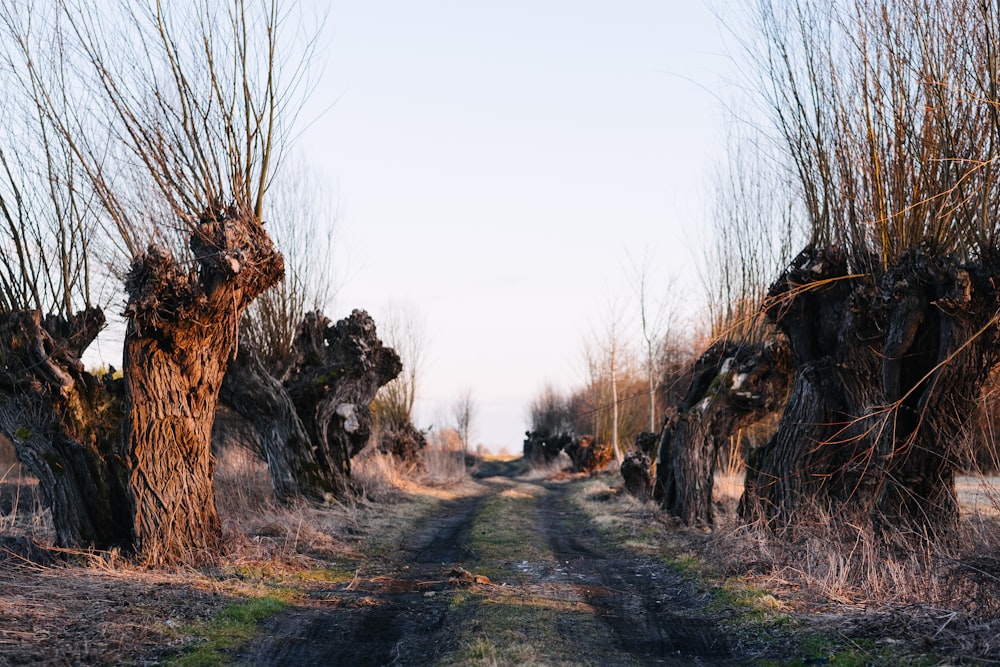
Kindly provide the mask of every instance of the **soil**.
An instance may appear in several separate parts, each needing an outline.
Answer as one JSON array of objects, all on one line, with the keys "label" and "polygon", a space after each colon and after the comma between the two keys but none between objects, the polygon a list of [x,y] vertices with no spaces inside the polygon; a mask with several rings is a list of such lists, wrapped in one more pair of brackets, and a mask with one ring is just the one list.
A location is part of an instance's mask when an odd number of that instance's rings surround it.
[{"label": "soil", "polygon": [[108,571],[55,564],[43,567],[37,564],[39,560],[51,562],[51,557],[39,558],[27,540],[6,538],[0,541],[0,636],[0,665],[95,665],[156,663],[166,655],[175,654],[192,640],[178,629],[188,624],[208,621],[234,600],[205,589],[177,574],[138,571],[126,568]]},{"label": "soil", "polygon": [[466,547],[471,520],[483,499],[480,495],[442,503],[438,511],[412,533],[403,536],[397,550],[383,560],[376,559],[366,563],[350,583],[311,591],[309,603],[295,606],[263,624],[256,639],[232,653],[233,662],[243,665],[355,665],[360,667],[396,664],[428,664],[428,659],[444,652],[447,633],[444,623],[448,611],[442,599],[430,594],[467,584],[463,579],[450,576],[454,564],[467,562],[473,557]]},{"label": "soil", "polygon": [[567,581],[573,581],[596,615],[611,627],[622,650],[643,661],[658,664],[728,664],[731,653],[724,636],[711,614],[704,611],[704,602],[691,583],[663,563],[601,548],[591,526],[570,519],[579,517],[565,500],[562,492],[565,487],[550,485],[537,510],[537,526],[564,567],[563,574]]},{"label": "soil", "polygon": [[[114,555],[65,554],[39,548],[35,540],[45,515],[0,514],[0,665],[150,665],[191,657],[194,664],[281,665],[671,665],[820,664],[834,660],[848,664],[983,664],[998,656],[997,622],[945,610],[872,609],[822,603],[797,607],[794,592],[760,593],[760,602],[783,613],[764,615],[729,596],[693,573],[680,574],[663,559],[685,568],[684,554],[714,555],[699,548],[699,532],[669,526],[651,507],[623,498],[618,477],[530,479],[521,463],[482,462],[478,479],[448,488],[423,487],[398,499],[349,508],[290,509],[272,516],[265,510],[245,528],[242,546],[212,570],[143,570]],[[236,603],[276,594],[290,604],[223,645],[208,659],[189,653],[210,643],[203,629],[213,625]],[[0,508],[34,506],[33,488],[0,488]],[[992,560],[973,563],[984,577],[1000,569]]]},{"label": "soil", "polygon": [[[692,585],[664,563],[611,549],[569,504],[566,483],[523,482],[488,478],[480,480],[481,494],[448,503],[400,542],[398,549],[380,562],[369,562],[351,583],[313,592],[314,600],[291,608],[263,624],[257,638],[231,654],[236,665],[413,665],[461,662],[463,640],[455,628],[474,626],[481,606],[525,602],[523,634],[531,641],[531,606],[545,601],[574,609],[572,621],[554,616],[560,638],[546,655],[544,646],[532,648],[532,662],[616,665],[711,665],[742,664],[729,650],[725,637]],[[489,497],[513,490],[527,501],[530,513],[520,517],[547,549],[546,557],[527,561],[517,547],[482,558],[469,545],[476,517]],[[596,626],[604,636],[596,643],[592,634],[575,636],[575,627],[583,631]],[[456,605],[456,591],[465,591],[474,602]],[[483,570],[500,574],[503,582],[472,573]],[[573,654],[559,654],[569,645]],[[515,611],[513,625],[520,625]],[[581,611],[591,619],[578,617]]]}]

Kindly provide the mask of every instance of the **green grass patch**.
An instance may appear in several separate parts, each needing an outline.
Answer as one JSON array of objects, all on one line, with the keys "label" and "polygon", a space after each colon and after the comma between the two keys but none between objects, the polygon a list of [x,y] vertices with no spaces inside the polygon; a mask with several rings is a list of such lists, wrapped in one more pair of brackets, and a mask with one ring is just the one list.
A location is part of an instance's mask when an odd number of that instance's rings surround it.
[{"label": "green grass patch", "polygon": [[615,643],[606,626],[589,612],[572,603],[540,597],[489,594],[466,596],[449,611],[449,622],[456,630],[457,648],[437,662],[439,666],[555,665],[603,664],[607,660],[609,647],[614,647]]},{"label": "green grass patch", "polygon": [[534,527],[535,496],[512,489],[507,492],[491,496],[482,505],[473,522],[470,534],[469,547],[485,566],[509,562],[528,561],[538,561],[551,558],[551,554]]},{"label": "green grass patch", "polygon": [[668,555],[662,560],[672,568],[679,573],[690,576],[697,577],[705,567],[704,563],[693,553],[688,552],[675,555]]},{"label": "green grass patch", "polygon": [[183,629],[182,633],[194,635],[197,639],[185,654],[169,661],[167,664],[179,667],[208,667],[228,664],[228,657],[224,651],[238,646],[252,639],[260,622],[278,613],[289,605],[285,600],[269,596],[250,599],[230,605],[212,620]]},{"label": "green grass patch", "polygon": [[726,608],[734,608],[742,610],[761,613],[763,617],[776,616],[780,614],[781,604],[768,590],[742,581],[738,579],[729,579],[720,587],[713,590],[713,601],[710,606],[717,609]]},{"label": "green grass patch", "polygon": [[878,644],[872,640],[859,640],[846,647],[828,637],[817,634],[804,634],[796,637],[796,657],[782,660],[764,660],[759,662],[760,667],[809,667],[815,665],[828,665],[832,667],[865,667],[872,665],[919,667],[930,667],[939,663],[936,659],[926,656],[905,656],[897,654],[891,647]]},{"label": "green grass patch", "polygon": [[291,578],[295,582],[312,582],[336,584],[348,583],[352,581],[357,570],[356,568],[343,567],[337,566],[329,566],[321,568],[317,568],[295,573]]}]

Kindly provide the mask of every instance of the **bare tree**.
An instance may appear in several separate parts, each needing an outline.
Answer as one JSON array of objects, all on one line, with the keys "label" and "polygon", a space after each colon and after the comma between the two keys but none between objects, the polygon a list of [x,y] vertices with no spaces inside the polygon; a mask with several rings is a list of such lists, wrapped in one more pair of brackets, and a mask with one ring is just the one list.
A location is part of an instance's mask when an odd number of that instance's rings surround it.
[{"label": "bare tree", "polygon": [[546,384],[532,401],[529,407],[530,430],[548,435],[552,435],[560,433],[573,433],[575,429],[569,400],[565,397],[550,384]]},{"label": "bare tree", "polygon": [[[126,317],[123,461],[127,461],[130,540],[150,564],[212,555],[220,542],[221,528],[213,497],[210,433],[221,382],[236,345],[241,314],[260,293],[283,278],[283,261],[263,227],[264,199],[300,103],[310,46],[298,51],[284,41],[288,25],[276,2],[235,0],[231,4],[213,3],[92,6],[67,0],[44,21],[25,8],[4,5],[4,23],[11,40],[10,60],[17,89],[50,125],[54,138],[74,163],[74,185],[49,181],[56,187],[92,193],[109,246],[118,250],[131,265],[125,277]],[[61,59],[50,58],[55,43]]]},{"label": "bare tree", "polygon": [[686,395],[674,405],[660,435],[655,492],[663,507],[689,525],[711,526],[714,520],[712,495],[716,465],[723,450],[721,446],[743,429],[772,414],[783,406],[789,381],[788,348],[782,342],[768,341],[764,343],[725,339],[714,342],[691,366]]},{"label": "bare tree", "polygon": [[[310,438],[310,450],[316,461],[316,471],[309,475],[313,478],[318,477],[335,496],[344,497],[350,483],[351,457],[359,452],[369,441],[374,426],[370,406],[379,389],[398,376],[402,369],[400,359],[394,350],[383,345],[376,333],[375,323],[365,311],[354,310],[350,316],[332,324],[319,313],[309,313],[298,329],[293,346],[293,362],[285,378],[285,385]],[[297,453],[300,469],[308,469],[312,459]]]},{"label": "bare tree", "polygon": [[[0,429],[12,442],[20,460],[38,479],[42,501],[50,510],[59,546],[90,544],[109,546],[130,542],[127,500],[117,456],[121,400],[109,377],[95,378],[85,371],[80,357],[105,324],[102,308],[111,296],[101,288],[108,274],[94,258],[108,253],[108,243],[100,235],[100,214],[75,152],[60,139],[59,127],[48,110],[49,106],[64,112],[74,108],[66,87],[58,87],[59,94],[44,98],[44,87],[34,82],[24,63],[22,43],[8,38],[3,49],[4,122],[0,132],[0,305]],[[39,59],[45,63],[52,85],[64,80],[68,69],[63,42],[52,39]],[[7,35],[23,35],[29,21],[25,9],[0,3],[0,29]],[[47,25],[58,11],[50,7],[39,22]]]},{"label": "bare tree", "polygon": [[[241,443],[256,452],[267,462],[276,498],[282,501],[319,500],[348,497],[354,490],[351,481],[351,458],[368,444],[374,425],[370,405],[378,389],[399,374],[401,366],[398,356],[378,338],[375,323],[365,311],[355,310],[347,317],[333,324],[319,310],[307,313],[297,328],[287,356],[281,358],[282,376],[279,380],[265,367],[253,343],[243,340],[238,355],[228,367],[220,392],[220,404],[243,419],[250,428]],[[231,439],[217,429],[216,442],[222,444]]]},{"label": "bare tree", "polygon": [[[619,442],[620,408],[619,385],[629,355],[626,349],[624,334],[624,317],[621,306],[617,303],[610,302],[604,331],[594,337],[585,347],[584,353],[590,377],[591,388],[601,397],[597,402],[599,409],[594,412],[595,425],[604,414],[610,417],[610,432],[608,436],[615,459],[620,464],[623,458]],[[600,438],[600,429],[595,427],[594,434]]]},{"label": "bare tree", "polygon": [[377,415],[377,422],[382,426],[388,428],[398,428],[412,423],[413,413],[419,386],[419,380],[424,369],[426,346],[426,335],[422,317],[417,309],[411,304],[393,304],[386,313],[382,327],[383,337],[389,345],[399,354],[403,367],[402,373],[394,380],[385,385],[379,392],[374,405]]},{"label": "bare tree", "polygon": [[272,374],[281,378],[291,357],[296,330],[308,312],[328,310],[338,288],[337,267],[334,261],[334,239],[338,212],[332,191],[318,172],[302,160],[290,164],[275,178],[266,203],[269,232],[284,255],[286,271],[285,279],[262,293],[247,309],[242,325],[245,336],[253,345],[265,366]]},{"label": "bare tree", "polygon": [[471,387],[467,387],[459,396],[454,403],[452,409],[457,431],[459,435],[463,450],[467,455],[470,449],[471,437],[473,424],[476,418],[477,410],[477,406],[473,396]]},{"label": "bare tree", "polygon": [[739,436],[740,431],[781,408],[786,397],[789,372],[786,347],[774,340],[778,335],[762,315],[768,284],[789,261],[791,244],[796,236],[794,199],[789,183],[770,156],[761,152],[760,129],[735,122],[731,128],[726,162],[715,177],[712,216],[713,239],[707,248],[703,274],[708,300],[710,342],[698,358],[686,364],[689,372],[673,373],[686,389],[675,397],[661,433],[658,450],[656,493],[665,509],[691,524],[711,525],[713,521],[712,489],[716,465],[722,458],[734,454],[720,445]]},{"label": "bare tree", "polygon": [[814,503],[849,521],[931,537],[948,531],[958,516],[954,477],[961,433],[992,368],[1000,361],[995,342],[1000,222],[994,212],[1000,202],[1000,102],[997,86],[1000,15],[996,3],[937,0],[891,3],[868,0],[829,3],[810,0],[782,3],[761,0],[756,7],[758,37],[749,45],[760,76],[756,84],[769,111],[775,138],[809,232],[810,243],[769,288],[767,315],[789,339],[796,365],[791,394],[776,435],[751,457],[742,511],[782,524]]},{"label": "bare tree", "polygon": [[766,145],[757,127],[735,120],[730,126],[725,163],[719,167],[713,183],[712,240],[706,247],[703,275],[708,301],[711,340],[757,341],[769,335],[762,309],[767,289],[774,277],[791,261],[794,251],[802,242],[801,215],[795,201],[794,190],[783,167],[774,163],[774,156],[763,152],[762,145]]},{"label": "bare tree", "polygon": [[660,352],[669,339],[674,336],[673,325],[675,314],[669,303],[663,299],[655,301],[650,293],[650,285],[653,255],[647,251],[642,260],[641,264],[637,264],[631,256],[628,257],[632,281],[639,308],[641,334],[644,346],[645,366],[648,394],[649,424],[648,432],[654,433],[660,428],[657,418],[657,393],[662,373],[662,365],[659,358]]},{"label": "bare tree", "polygon": [[376,432],[375,445],[383,452],[392,454],[398,459],[419,465],[418,453],[427,445],[426,435],[413,424],[414,410],[421,376],[423,371],[426,340],[423,318],[413,304],[393,304],[385,315],[383,334],[388,344],[398,353],[402,363],[402,370],[395,378],[380,389],[371,405]]}]

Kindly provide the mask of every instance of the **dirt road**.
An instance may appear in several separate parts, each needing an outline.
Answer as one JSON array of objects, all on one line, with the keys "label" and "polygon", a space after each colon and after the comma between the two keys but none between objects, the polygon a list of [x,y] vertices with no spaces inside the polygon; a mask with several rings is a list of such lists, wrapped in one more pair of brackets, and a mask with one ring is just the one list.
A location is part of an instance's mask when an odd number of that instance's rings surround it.
[{"label": "dirt road", "polygon": [[662,562],[629,553],[610,543],[573,505],[566,483],[519,480],[506,475],[479,479],[479,494],[447,502],[415,526],[400,526],[395,548],[363,565],[352,582],[314,591],[308,604],[298,604],[265,622],[255,639],[230,654],[237,665],[454,665],[477,664],[723,665],[740,663],[691,585]]}]

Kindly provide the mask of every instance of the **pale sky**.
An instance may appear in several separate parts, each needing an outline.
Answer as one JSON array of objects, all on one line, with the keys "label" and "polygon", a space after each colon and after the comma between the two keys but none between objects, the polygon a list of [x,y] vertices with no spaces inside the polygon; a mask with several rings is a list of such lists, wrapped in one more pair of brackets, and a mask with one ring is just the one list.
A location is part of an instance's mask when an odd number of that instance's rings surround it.
[{"label": "pale sky", "polygon": [[[733,92],[732,40],[716,13],[727,23],[739,0],[331,0],[320,45],[324,71],[299,121],[313,121],[292,147],[321,173],[336,203],[336,250],[332,270],[341,286],[326,314],[334,321],[361,307],[381,321],[389,309],[418,311],[425,339],[416,418],[418,428],[449,426],[452,404],[469,387],[477,407],[472,443],[520,452],[530,402],[547,383],[566,391],[585,382],[584,342],[605,329],[615,306],[633,326],[638,318],[634,276],[629,276],[629,258],[655,257],[649,288],[653,298],[676,301],[692,319],[701,307],[704,292],[697,272],[707,227],[711,175],[724,154],[726,115],[722,104]],[[122,328],[116,324],[85,355],[87,362],[120,364]]]},{"label": "pale sky", "polygon": [[303,135],[300,146],[327,177],[339,203],[339,268],[348,273],[330,315],[334,320],[360,306],[378,318],[394,303],[404,303],[420,312],[427,341],[416,426],[440,425],[464,387],[471,387],[478,409],[474,442],[519,451],[526,426],[528,404],[547,381],[565,390],[584,381],[583,340],[605,326],[612,300],[635,312],[626,258],[656,253],[654,296],[678,292],[693,311],[702,297],[694,266],[705,224],[710,173],[720,157],[725,132],[722,104],[733,79],[725,31],[708,5],[698,1],[580,0],[447,1],[333,0],[328,17],[324,75],[305,115],[330,107]]}]

